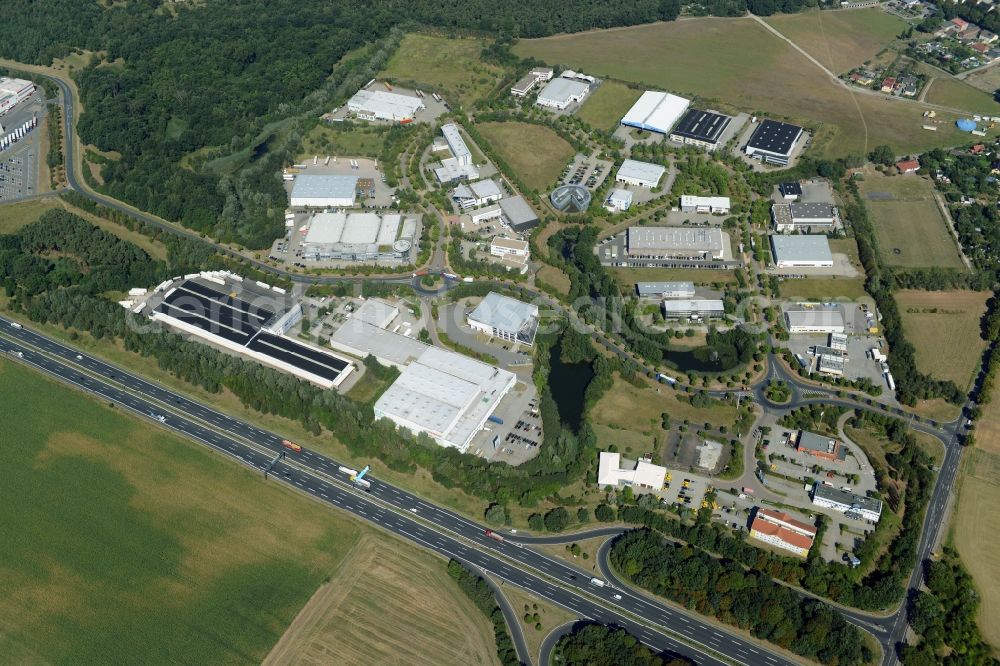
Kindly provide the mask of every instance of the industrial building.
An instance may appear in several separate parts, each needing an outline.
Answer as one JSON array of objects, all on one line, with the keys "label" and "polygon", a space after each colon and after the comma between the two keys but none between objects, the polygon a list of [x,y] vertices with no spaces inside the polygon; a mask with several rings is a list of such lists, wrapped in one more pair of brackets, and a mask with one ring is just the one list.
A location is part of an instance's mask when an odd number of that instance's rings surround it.
[{"label": "industrial building", "polygon": [[338,208],[353,207],[356,198],[359,178],[355,176],[341,175],[302,174],[295,177],[290,197],[290,206],[294,208]]},{"label": "industrial building", "polygon": [[792,309],[785,311],[785,317],[789,333],[843,333],[845,329],[842,311],[838,306],[834,308],[814,308]]},{"label": "industrial building", "polygon": [[829,337],[829,347],[836,352],[846,353],[848,349],[848,338],[846,334],[840,333],[831,333]]},{"label": "industrial building", "polygon": [[667,471],[665,467],[653,464],[646,460],[640,460],[632,464],[622,459],[619,453],[602,451],[599,455],[598,484],[600,488],[630,486],[637,490],[646,490],[657,491],[662,489],[665,481]]},{"label": "industrial building", "polygon": [[498,203],[482,208],[473,210],[468,213],[472,223],[478,225],[490,220],[502,218],[503,210]]},{"label": "industrial building", "polygon": [[776,231],[783,232],[810,230],[832,230],[838,218],[836,207],[829,203],[817,202],[793,202],[773,204],[771,212]]},{"label": "industrial building", "polygon": [[499,185],[493,179],[485,179],[471,183],[458,185],[452,192],[452,198],[462,210],[483,206],[499,200],[504,195]]},{"label": "industrial building", "polygon": [[362,89],[349,99],[347,103],[348,110],[360,119],[374,121],[379,120],[383,121],[406,122],[412,121],[418,111],[424,110],[426,106],[420,98],[413,96],[378,90],[374,91]]},{"label": "industrial building", "polygon": [[775,511],[757,507],[750,528],[750,536],[761,541],[785,550],[790,551],[802,557],[806,557],[814,542],[817,531],[816,527],[795,519],[785,512]]},{"label": "industrial building", "polygon": [[752,134],[745,149],[746,155],[774,165],[785,166],[789,164],[791,155],[803,133],[803,128],[787,123],[771,120],[762,120]]},{"label": "industrial building", "polygon": [[415,240],[417,225],[417,219],[397,214],[380,215],[373,213],[336,213],[316,213],[309,219],[307,233],[301,243],[302,259],[309,261],[337,260],[352,261],[380,261],[402,260],[408,258]]},{"label": "industrial building", "polygon": [[519,97],[525,97],[539,82],[552,80],[553,74],[553,69],[545,67],[539,67],[532,70],[511,87],[510,91],[512,95]]},{"label": "industrial building", "polygon": [[528,203],[520,196],[511,196],[513,197],[502,198],[499,202],[504,218],[511,229],[519,233],[523,233],[537,226],[539,222],[537,215]]},{"label": "industrial building", "polygon": [[479,171],[473,164],[471,152],[464,140],[457,124],[453,123],[445,123],[441,128],[442,134],[453,157],[446,158],[441,161],[441,166],[435,169],[435,175],[442,184],[454,182],[460,180],[476,180],[479,176]]},{"label": "industrial building", "polygon": [[833,267],[833,260],[827,237],[823,235],[771,235],[772,254],[775,266],[779,268],[800,267],[814,268]]},{"label": "industrial building", "polygon": [[839,377],[844,375],[846,364],[846,360],[842,355],[836,354],[819,354],[817,357],[817,371],[823,374]]},{"label": "industrial building", "polygon": [[695,295],[695,287],[693,282],[684,282],[675,281],[671,282],[642,282],[636,283],[637,292],[640,297],[656,296],[665,299],[692,299]]},{"label": "industrial building", "polygon": [[616,181],[619,182],[640,187],[651,188],[657,187],[666,170],[662,165],[627,159],[626,158],[616,174]]},{"label": "industrial building", "polygon": [[472,329],[503,340],[531,346],[538,326],[539,314],[537,305],[522,302],[495,292],[490,292],[467,317],[467,322]]},{"label": "industrial building", "polygon": [[633,201],[633,193],[627,190],[621,189],[616,189],[611,192],[605,203],[605,207],[610,211],[617,212],[622,212],[626,211],[630,208]]},{"label": "industrial building", "polygon": [[402,373],[374,404],[375,418],[386,418],[416,434],[425,433],[442,446],[453,447],[462,452],[466,451],[475,434],[480,431],[506,394],[515,386],[516,378],[514,374],[451,351],[431,346],[404,335],[396,334],[368,323],[351,319],[344,323],[331,337],[330,344],[334,348],[361,358],[372,355],[382,363],[399,368]]},{"label": "industrial building", "polygon": [[663,300],[662,307],[666,318],[718,318],[724,316],[724,305],[722,300],[714,299],[677,299],[675,300]]},{"label": "industrial building", "polygon": [[654,91],[645,91],[621,120],[621,125],[663,134],[668,134],[672,128],[687,110],[690,104],[690,100],[666,92]]},{"label": "industrial building", "polygon": [[779,192],[783,199],[787,201],[797,201],[803,194],[802,188],[799,182],[785,182],[778,185]]},{"label": "industrial building", "polygon": [[381,329],[385,329],[399,316],[399,309],[395,306],[383,300],[376,298],[368,298],[352,314],[350,318],[376,326]]},{"label": "industrial building", "polygon": [[551,80],[539,93],[536,99],[537,105],[558,110],[564,110],[574,103],[580,102],[588,95],[590,88],[590,84],[584,81],[567,78],[565,74]]},{"label": "industrial building", "polygon": [[571,213],[584,212],[589,208],[592,197],[590,191],[586,188],[579,185],[568,184],[557,187],[550,195],[550,201],[553,207],[560,212]]},{"label": "industrial building", "polygon": [[151,320],[158,322],[276,369],[284,371],[325,388],[332,388],[340,385],[355,368],[351,361],[310,345],[284,337],[284,333],[302,319],[302,308],[297,302],[293,304],[283,290],[260,282],[251,282],[223,270],[188,275],[161,283],[146,302]]},{"label": "industrial building", "polygon": [[723,233],[719,228],[655,227],[629,227],[627,240],[629,256],[635,258],[672,259],[721,259],[724,255]]},{"label": "industrial building", "polygon": [[875,498],[863,497],[841,489],[818,482],[815,482],[812,493],[812,501],[814,505],[844,513],[849,517],[877,522],[880,518],[882,507],[882,501]]},{"label": "industrial building", "polygon": [[728,127],[732,119],[728,116],[692,108],[687,111],[670,133],[670,139],[676,142],[700,147],[710,151],[715,150],[722,135]]},{"label": "industrial building", "polygon": [[18,104],[29,98],[35,89],[35,85],[30,81],[16,78],[0,77],[0,116],[5,115]]},{"label": "industrial building", "polygon": [[730,197],[714,196],[707,197],[690,195],[682,195],[680,201],[681,211],[689,213],[698,213],[729,214],[731,208]]},{"label": "industrial building", "polygon": [[830,461],[838,462],[846,460],[846,448],[840,442],[835,439],[804,430],[799,432],[796,444],[796,449],[800,452],[806,453],[815,457]]}]

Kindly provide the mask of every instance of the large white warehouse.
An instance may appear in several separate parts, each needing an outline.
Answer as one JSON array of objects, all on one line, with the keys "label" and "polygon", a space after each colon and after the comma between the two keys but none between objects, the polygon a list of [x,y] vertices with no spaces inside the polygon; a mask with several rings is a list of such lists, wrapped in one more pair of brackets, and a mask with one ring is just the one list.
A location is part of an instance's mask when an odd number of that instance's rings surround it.
[{"label": "large white warehouse", "polygon": [[308,261],[331,260],[364,261],[389,260],[400,260],[408,257],[416,235],[417,220],[397,214],[353,213],[316,213],[309,221],[309,228],[302,242],[302,258]]},{"label": "large white warehouse", "polygon": [[296,176],[291,192],[290,203],[291,207],[336,208],[350,207],[354,205],[357,188],[358,178],[354,176],[304,174]]},{"label": "large white warehouse", "polygon": [[476,433],[483,429],[486,421],[517,381],[514,374],[451,351],[435,347],[361,321],[348,320],[332,336],[330,343],[334,348],[362,357],[372,354],[380,361],[401,368],[401,374],[374,404],[375,418],[386,418],[416,434],[425,432],[440,445],[466,451]]},{"label": "large white warehouse", "polygon": [[416,97],[383,91],[359,90],[347,103],[348,108],[356,117],[366,120],[405,121],[412,121],[417,112],[426,108],[422,100]]},{"label": "large white warehouse", "polygon": [[616,175],[616,181],[631,185],[648,188],[652,188],[656,187],[666,170],[665,166],[625,158]]},{"label": "large white warehouse", "polygon": [[814,268],[833,267],[833,261],[827,237],[823,235],[771,235],[771,241],[775,266],[779,268],[798,267]]},{"label": "large white warehouse", "polygon": [[535,103],[540,106],[564,110],[573,103],[582,101],[589,94],[590,85],[585,82],[562,77],[558,77],[549,82],[540,92]]},{"label": "large white warehouse", "polygon": [[621,120],[622,125],[633,127],[663,134],[667,134],[687,110],[690,104],[690,100],[666,92],[652,91],[645,91]]}]

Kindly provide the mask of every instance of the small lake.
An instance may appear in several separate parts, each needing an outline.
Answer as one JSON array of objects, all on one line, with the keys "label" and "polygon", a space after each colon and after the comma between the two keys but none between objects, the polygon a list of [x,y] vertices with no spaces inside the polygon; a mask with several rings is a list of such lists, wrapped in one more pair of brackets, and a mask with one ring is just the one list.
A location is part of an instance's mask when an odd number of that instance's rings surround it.
[{"label": "small lake", "polygon": [[561,421],[571,428],[574,432],[578,432],[582,421],[584,408],[584,395],[587,387],[595,375],[589,363],[564,364],[561,360],[561,345],[556,345],[551,348],[550,360],[549,388],[558,409]]}]

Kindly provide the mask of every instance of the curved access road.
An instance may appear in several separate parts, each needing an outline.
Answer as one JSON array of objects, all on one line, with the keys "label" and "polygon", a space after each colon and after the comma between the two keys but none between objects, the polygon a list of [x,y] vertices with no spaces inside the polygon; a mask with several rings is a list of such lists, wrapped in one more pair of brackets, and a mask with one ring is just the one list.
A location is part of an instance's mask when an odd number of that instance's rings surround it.
[{"label": "curved access road", "polygon": [[575,627],[581,623],[581,621],[573,621],[565,623],[554,628],[546,636],[540,646],[538,666],[550,666],[552,659],[552,652],[560,639],[573,631]]},{"label": "curved access road", "polygon": [[498,605],[504,617],[518,656],[519,661],[523,664],[530,666],[532,662],[530,653],[520,621],[517,613],[504,593],[501,586],[496,584],[492,577],[476,567],[472,570],[480,575],[493,591]]}]

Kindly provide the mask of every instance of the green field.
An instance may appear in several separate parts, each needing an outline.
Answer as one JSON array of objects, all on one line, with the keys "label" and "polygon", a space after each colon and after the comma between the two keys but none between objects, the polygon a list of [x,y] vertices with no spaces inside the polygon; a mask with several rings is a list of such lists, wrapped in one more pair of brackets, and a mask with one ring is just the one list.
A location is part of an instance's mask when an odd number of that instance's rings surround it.
[{"label": "green field", "polygon": [[696,408],[680,398],[684,394],[668,387],[661,386],[643,378],[641,387],[627,382],[616,375],[613,386],[594,406],[591,413],[593,422],[617,433],[615,437],[637,445],[640,440],[646,442],[648,449],[654,435],[662,435],[661,416],[664,412],[669,413],[673,422],[678,423],[687,420],[695,424],[709,422],[716,426],[733,424],[736,418],[736,409],[731,403],[718,402],[710,407]]},{"label": "green field", "polygon": [[879,245],[880,256],[887,265],[906,267],[923,267],[964,268],[964,264],[939,207],[933,196],[934,187],[931,180],[913,175],[899,176],[885,176],[870,170],[859,185],[872,219]]},{"label": "green field", "polygon": [[893,42],[907,26],[903,20],[887,13],[880,8],[866,8],[857,10],[825,11],[814,9],[792,14],[776,14],[767,18],[767,22],[835,73],[839,74],[848,71],[865,63]]},{"label": "green field", "polygon": [[452,39],[424,34],[410,33],[405,35],[399,47],[379,77],[403,83],[412,82],[444,95],[447,101],[464,105],[486,96],[497,84],[503,73],[499,67],[481,62],[480,55],[485,45],[483,40],[471,38]]},{"label": "green field", "polygon": [[618,283],[624,294],[635,293],[635,286],[636,282],[677,281],[690,281],[698,285],[724,284],[736,281],[733,271],[729,270],[674,268],[608,268],[607,270]]},{"label": "green field", "polygon": [[958,116],[939,112],[942,128],[935,133],[922,130],[924,105],[913,102],[890,102],[876,96],[854,94],[834,80],[786,43],[751,18],[702,18],[518,41],[514,49],[519,56],[532,56],[549,63],[560,63],[589,73],[699,97],[696,103],[727,105],[735,109],[750,110],[824,126],[813,142],[813,151],[830,156],[866,153],[872,146],[886,142],[899,154],[961,143],[965,138],[953,125]]},{"label": "green field", "polygon": [[479,130],[529,188],[540,191],[552,186],[574,153],[573,147],[552,130],[544,126],[520,122],[491,122],[478,125]]},{"label": "green field", "polygon": [[326,156],[361,156],[376,157],[381,153],[384,143],[384,132],[380,131],[374,127],[352,127],[349,131],[336,126],[320,123],[307,132],[303,138],[300,158],[310,158],[317,155],[321,157]]},{"label": "green field", "polygon": [[829,277],[831,278],[811,278],[782,280],[780,287],[780,293],[783,298],[798,298],[811,300],[844,299],[855,301],[867,296],[864,287],[864,278]]},{"label": "green field", "polygon": [[0,205],[0,234],[10,234],[24,226],[37,220],[42,214],[48,210],[61,207],[58,199],[47,198]]},{"label": "green field", "polygon": [[604,81],[595,92],[586,99],[576,115],[581,119],[597,129],[606,130],[614,128],[629,109],[640,96],[642,92],[626,86],[618,82],[612,81]]},{"label": "green field", "polygon": [[905,337],[915,347],[917,368],[921,371],[941,380],[950,380],[963,389],[968,385],[979,363],[986,344],[980,333],[980,321],[986,310],[986,302],[992,293],[963,290],[940,291],[898,290],[895,294],[902,320]]},{"label": "green field", "polygon": [[0,599],[0,651],[5,663],[259,663],[301,608],[359,537],[361,527],[212,453],[56,383],[10,361],[0,360],[0,420],[3,424],[5,474],[0,489],[0,518],[6,535],[0,542],[0,566],[3,570],[4,593]]},{"label": "green field", "polygon": [[933,79],[925,96],[926,102],[964,109],[972,113],[979,113],[993,115],[1000,115],[1000,106],[990,94],[958,79],[941,77]]}]

